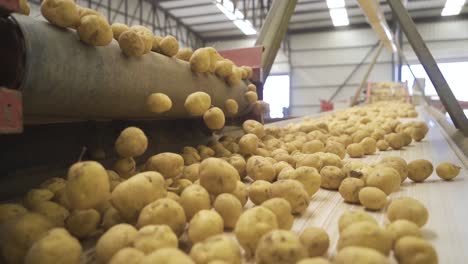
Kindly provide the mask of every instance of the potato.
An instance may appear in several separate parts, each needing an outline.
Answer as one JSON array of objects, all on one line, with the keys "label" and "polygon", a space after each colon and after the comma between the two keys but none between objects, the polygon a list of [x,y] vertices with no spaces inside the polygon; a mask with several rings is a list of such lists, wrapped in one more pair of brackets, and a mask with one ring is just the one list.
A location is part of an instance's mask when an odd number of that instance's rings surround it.
[{"label": "potato", "polygon": [[190,257],[194,260],[196,264],[212,264],[221,261],[221,263],[237,264],[241,264],[241,253],[238,244],[231,238],[224,234],[216,235],[195,244],[192,248],[190,252]]},{"label": "potato", "polygon": [[218,130],[223,128],[225,123],[225,117],[223,112],[220,108],[216,107],[213,107],[209,109],[203,114],[203,119],[205,124],[209,129],[214,130]]},{"label": "potato", "polygon": [[32,189],[28,191],[23,200],[23,204],[24,204],[26,208],[31,209],[36,205],[42,202],[47,201],[48,201],[54,197],[54,193],[47,189]]},{"label": "potato", "polygon": [[242,79],[251,79],[253,75],[253,71],[252,67],[248,66],[241,66],[242,71],[243,69]]},{"label": "potato", "polygon": [[152,51],[160,53],[161,52],[160,47],[160,43],[163,38],[159,36],[154,36],[152,42],[152,47],[151,49]]},{"label": "potato", "polygon": [[428,178],[433,172],[434,169],[432,164],[430,161],[423,159],[412,160],[408,165],[408,178],[415,182],[422,182]]},{"label": "potato", "polygon": [[229,193],[235,190],[237,181],[240,180],[239,174],[235,168],[227,162],[221,159],[215,158],[208,158],[203,161],[200,165],[199,174],[200,172],[200,184],[211,194],[215,195],[223,193]]},{"label": "potato", "polygon": [[295,158],[296,162],[296,167],[300,167],[305,166],[316,168],[318,170],[320,170],[322,168],[323,164],[322,160],[318,154],[316,153],[312,154],[303,154],[296,157],[298,158]]},{"label": "potato", "polygon": [[145,42],[135,30],[127,30],[120,34],[118,41],[119,46],[122,51],[126,56],[131,57],[138,57],[142,56],[145,52]]},{"label": "potato", "polygon": [[291,206],[287,200],[283,198],[274,198],[267,200],[260,205],[272,211],[276,216],[278,224],[278,228],[286,230],[290,230],[293,224],[294,220],[294,218],[292,214],[292,210]]},{"label": "potato", "polygon": [[73,0],[44,0],[41,5],[41,12],[44,17],[51,23],[57,26],[64,28],[76,26],[80,23],[80,19],[77,7]]},{"label": "potato", "polygon": [[223,219],[220,214],[215,211],[207,210],[202,210],[197,212],[190,221],[188,229],[188,238],[192,243],[196,243],[204,240],[209,237],[219,234],[223,233],[224,227]]},{"label": "potato", "polygon": [[337,155],[340,159],[344,159],[346,155],[346,152],[345,145],[339,142],[327,142],[326,146],[325,144],[325,148],[323,151],[327,153],[331,153]]},{"label": "potato", "polygon": [[6,203],[4,204],[0,204],[0,225],[1,225],[12,219],[16,218],[27,213],[29,211],[21,205],[20,204],[10,203]]},{"label": "potato", "polygon": [[111,204],[118,210],[121,217],[127,221],[131,222],[135,221],[143,208],[144,207],[153,201],[166,196],[167,192],[165,188],[165,184],[164,179],[161,174],[153,171],[146,172],[143,172],[136,175],[123,182],[116,187],[112,193]]},{"label": "potato", "polygon": [[120,36],[123,32],[127,31],[131,28],[126,25],[121,23],[113,23],[111,26],[111,27],[113,34],[114,39],[118,41]]},{"label": "potato", "polygon": [[137,157],[143,154],[146,150],[148,146],[148,140],[146,136],[142,130],[136,127],[128,127],[121,132],[115,143],[115,147],[116,151],[121,157],[126,158],[133,157]]},{"label": "potato", "polygon": [[24,15],[29,16],[30,12],[30,7],[27,1],[28,0],[20,0],[19,3],[19,8],[18,13],[20,13]]},{"label": "potato", "polygon": [[242,81],[242,70],[234,65],[232,68],[232,71],[230,75],[228,75],[225,79],[227,83],[231,86],[235,86],[239,85]]},{"label": "potato", "polygon": [[273,165],[273,166],[275,170],[275,174],[278,176],[283,169],[292,169],[294,171],[293,167],[287,162],[285,161],[279,161],[274,164]]},{"label": "potato", "polygon": [[84,238],[89,236],[93,234],[97,231],[98,225],[100,224],[101,218],[99,212],[94,209],[89,209],[85,210],[78,210],[72,211],[68,218],[66,219],[65,226],[68,231],[74,236],[78,238]]},{"label": "potato", "polygon": [[271,198],[278,197],[286,199],[290,204],[292,208],[292,214],[298,214],[302,213],[306,210],[309,203],[309,196],[303,185],[299,181],[290,179],[280,180],[275,182],[270,186],[268,196]]},{"label": "potato", "polygon": [[144,49],[143,54],[149,53],[151,50],[153,45],[153,41],[154,37],[153,32],[144,26],[139,25],[135,25],[131,27],[130,30],[136,32],[143,42],[144,46]]},{"label": "potato", "polygon": [[349,246],[339,251],[337,255],[333,259],[333,264],[350,264],[354,263],[365,264],[388,264],[391,262],[383,254],[376,250],[371,248],[366,247],[354,246]]},{"label": "potato", "polygon": [[367,155],[374,154],[376,150],[376,140],[371,137],[365,137],[359,144],[363,147],[364,151],[364,154]]},{"label": "potato", "polygon": [[158,250],[162,248],[178,248],[178,238],[169,226],[165,225],[149,225],[140,229],[137,234],[133,242],[133,247],[137,249],[147,255]]},{"label": "potato", "polygon": [[436,174],[442,179],[447,180],[451,180],[459,175],[459,173],[461,169],[461,167],[448,162],[443,162],[445,163],[440,163],[436,168]]},{"label": "potato", "polygon": [[121,177],[125,179],[127,179],[135,174],[136,170],[136,163],[134,159],[132,158],[124,158],[117,160],[114,165],[113,168],[119,175]]},{"label": "potato", "polygon": [[275,179],[276,174],[275,170],[273,166],[266,158],[259,156],[251,156],[247,161],[246,169],[247,171],[247,175],[251,177],[252,179],[257,180],[263,180],[271,182]]},{"label": "potato", "polygon": [[181,250],[173,248],[163,248],[145,256],[139,263],[140,264],[151,264],[155,263],[162,264],[195,264],[195,262]]},{"label": "potato", "polygon": [[193,72],[200,73],[204,73],[209,71],[210,69],[210,62],[211,64],[210,57],[210,53],[207,49],[203,48],[202,48],[195,50],[190,58],[190,65]]},{"label": "potato", "polygon": [[222,78],[226,78],[231,75],[233,70],[234,64],[233,62],[227,59],[223,59],[216,62],[215,67],[215,73],[218,77]]},{"label": "potato", "polygon": [[408,167],[406,162],[403,158],[390,156],[382,159],[378,164],[378,165],[382,165],[388,167],[390,167],[398,171],[399,174],[402,182],[407,178],[408,174]]},{"label": "potato", "polygon": [[357,222],[368,222],[377,225],[377,221],[370,215],[364,211],[362,210],[349,210],[351,211],[347,211],[341,215],[338,221],[339,232],[341,233],[346,228],[350,225]]},{"label": "potato", "polygon": [[227,99],[225,102],[224,108],[225,108],[227,114],[230,115],[234,115],[238,113],[238,103],[233,99]]},{"label": "potato", "polygon": [[247,87],[248,91],[257,92],[257,88],[255,84],[251,83],[247,85]]},{"label": "potato", "polygon": [[182,174],[182,177],[191,181],[192,182],[194,182],[199,179],[199,169],[200,163],[195,163],[184,167]]},{"label": "potato", "polygon": [[67,193],[66,188],[62,188],[56,192],[53,198],[53,200],[65,208],[69,210],[71,210],[71,208],[69,200],[67,196]]},{"label": "potato", "polygon": [[423,204],[416,200],[412,198],[408,197],[401,197],[392,201],[389,205],[387,209],[387,218],[392,222],[401,219],[405,219],[413,222],[420,227],[424,226],[427,222],[429,217],[428,211]]},{"label": "potato", "polygon": [[245,93],[246,101],[247,99],[248,103],[252,104],[254,103],[258,100],[258,96],[256,92],[248,91]]},{"label": "potato", "polygon": [[367,131],[361,130],[360,130],[356,132],[352,135],[352,142],[355,143],[359,143],[365,138],[370,136],[370,135]]},{"label": "potato", "polygon": [[140,251],[134,248],[128,247],[126,247],[121,249],[116,253],[115,253],[111,259],[110,258],[109,264],[138,264],[143,259],[145,255]]},{"label": "potato", "polygon": [[305,153],[311,154],[313,153],[320,152],[324,151],[325,147],[325,144],[321,141],[316,139],[305,143],[302,147],[302,152]]},{"label": "potato", "polygon": [[359,192],[359,200],[362,205],[367,209],[374,210],[379,210],[385,207],[385,205],[387,201],[387,194],[378,188],[374,187],[363,187]]},{"label": "potato", "polygon": [[351,246],[358,246],[371,248],[376,250],[380,252],[385,255],[389,254],[392,248],[392,237],[391,233],[375,224],[364,221],[360,221],[352,224],[348,226],[341,232],[337,247],[338,251],[344,248]]},{"label": "potato", "polygon": [[94,207],[107,200],[110,196],[110,189],[108,176],[106,170],[98,163],[93,161],[77,162],[69,168],[67,177],[66,192],[67,197],[72,209],[89,209]]},{"label": "potato", "polygon": [[[321,184],[321,176],[316,169],[312,167],[303,166],[301,167],[297,167],[293,174],[287,178],[296,180],[302,183],[309,196],[311,196],[316,193],[319,189]],[[282,178],[280,179],[286,179],[284,178],[280,177]]]},{"label": "potato", "polygon": [[171,199],[167,198],[161,198],[151,203],[144,207],[139,216],[137,223],[137,227],[142,227],[148,225],[160,225],[165,224],[171,227],[171,228],[178,237],[183,233],[186,223],[186,216],[183,207],[178,203]]},{"label": "potato", "polygon": [[153,93],[147,97],[146,102],[147,108],[150,112],[157,113],[163,113],[169,111],[172,107],[172,102],[170,98],[166,95],[162,93]]},{"label": "potato", "polygon": [[352,158],[360,158],[364,156],[365,154],[364,148],[360,144],[356,143],[352,143],[346,147],[346,151],[348,155]]},{"label": "potato", "polygon": [[[84,17],[85,16],[90,15],[94,15],[103,16],[102,14],[95,10],[90,8],[83,7],[76,5],[76,7],[78,10],[79,17],[80,19]],[[77,24],[76,26],[78,26]]]},{"label": "potato", "polygon": [[179,44],[176,38],[170,35],[169,35],[165,37],[160,41],[159,46],[161,53],[167,56],[172,57],[176,55],[178,53],[179,49]]},{"label": "potato", "polygon": [[239,200],[233,195],[228,193],[224,193],[217,196],[214,202],[213,206],[216,211],[221,216],[223,220],[224,228],[230,229],[234,228],[240,215],[241,215],[243,206]]},{"label": "potato", "polygon": [[191,147],[184,147],[183,153],[181,154],[184,160],[184,164],[187,166],[192,164],[199,163],[201,160],[201,158],[198,152],[195,148]]},{"label": "potato", "polygon": [[269,196],[269,192],[271,185],[271,183],[267,181],[263,180],[258,180],[256,181],[255,181],[249,186],[248,191],[248,195],[250,199],[255,205],[259,205],[270,198]]},{"label": "potato", "polygon": [[193,53],[193,50],[190,48],[180,48],[175,56],[175,57],[181,60],[189,62],[191,57]]},{"label": "potato", "polygon": [[265,134],[265,131],[263,125],[259,122],[255,120],[247,120],[243,123],[242,127],[245,133],[248,134],[248,133],[255,134],[258,138],[262,138]]},{"label": "potato", "polygon": [[305,258],[296,263],[298,264],[332,264],[327,259],[320,257],[315,257],[313,258]]},{"label": "potato", "polygon": [[187,97],[185,101],[184,106],[186,110],[190,115],[195,116],[200,116],[204,114],[210,108],[211,104],[211,99],[210,95],[204,92],[194,92]]},{"label": "potato", "polygon": [[346,176],[340,168],[333,166],[325,166],[320,170],[321,180],[321,187],[327,189],[338,190],[341,183],[346,177]]},{"label": "potato", "polygon": [[82,247],[78,240],[73,237],[63,228],[54,228],[45,233],[42,237],[33,244],[26,254],[24,263],[29,264],[33,264],[64,263],[79,264],[82,251]]},{"label": "potato", "polygon": [[208,158],[209,157],[213,157],[215,155],[215,151],[211,148],[204,145],[199,145],[198,144],[197,149],[199,152],[201,158],[204,159]]},{"label": "potato", "polygon": [[298,236],[294,233],[290,231],[284,230],[274,230],[262,236],[258,243],[255,255],[256,263],[260,264],[269,263],[275,263],[294,264],[298,261],[306,257],[307,257],[307,250],[301,242]]},{"label": "potato", "polygon": [[398,261],[398,263],[405,264],[435,264],[439,263],[437,254],[435,250],[432,245],[423,239],[418,237],[407,236],[398,240],[395,245],[394,252],[395,257]]},{"label": "potato", "polygon": [[81,41],[87,44],[94,46],[105,46],[111,43],[113,38],[113,32],[110,26],[107,21],[103,16],[97,15],[87,15],[81,18],[79,26],[77,28],[77,32]]},{"label": "potato", "polygon": [[250,134],[250,133],[242,136],[239,141],[239,145],[240,153],[244,154],[245,155],[250,154],[254,154],[256,151],[258,147],[258,143],[259,141],[258,137],[254,134]]},{"label": "potato", "polygon": [[330,240],[328,235],[324,229],[315,227],[309,227],[304,229],[300,235],[300,241],[305,247],[307,251],[307,255],[310,257],[315,257],[322,256],[326,254],[330,243]]},{"label": "potato", "polygon": [[182,156],[175,153],[165,152],[153,156],[148,159],[145,165],[145,169],[148,171],[156,171],[162,174],[166,179],[171,178],[178,176],[182,173],[184,166],[184,161]]},{"label": "potato", "polygon": [[410,236],[421,237],[421,232],[418,226],[414,223],[410,221],[404,219],[400,219],[393,222],[389,224],[386,228],[392,235],[394,243],[404,236]]},{"label": "potato", "polygon": [[397,150],[401,149],[404,145],[404,139],[402,135],[397,133],[391,133],[385,136],[385,139],[388,143],[392,149]]},{"label": "potato", "polygon": [[191,219],[195,214],[201,210],[206,209],[210,209],[211,207],[210,197],[209,194],[202,186],[194,184],[186,188],[182,193],[180,199],[180,203],[184,210],[187,219]]},{"label": "potato", "polygon": [[243,182],[239,181],[237,181],[235,190],[231,192],[240,202],[242,206],[242,208],[246,204],[249,197],[249,191],[248,191],[246,186]]},{"label": "potato", "polygon": [[259,242],[261,237],[266,234],[273,230],[278,228],[277,220],[275,214],[265,207],[259,206],[246,210],[239,218],[234,230],[235,235],[239,243],[245,251],[247,255],[252,255],[255,251]]},{"label": "potato", "polygon": [[133,242],[137,236],[138,232],[134,227],[128,224],[119,224],[112,227],[105,233],[100,237],[96,244],[95,253],[96,251],[96,259],[101,263],[107,263],[112,257],[116,253],[123,248],[132,246]]},{"label": "potato", "polygon": [[48,219],[41,215],[36,213],[26,213],[23,214],[13,221],[8,222],[3,228],[2,233],[1,252],[6,263],[22,263],[27,252],[34,242],[41,238],[41,236],[53,227],[53,225]]},{"label": "potato", "polygon": [[236,154],[234,154],[228,158],[227,159],[227,160],[238,172],[241,179],[245,178],[247,174],[246,171],[247,164],[245,160],[242,155]]},{"label": "potato", "polygon": [[33,206],[32,211],[40,214],[44,216],[55,226],[59,227],[63,227],[65,219],[70,215],[69,211],[65,208],[57,203],[49,201],[44,201],[39,203],[38,203]]},{"label": "potato", "polygon": [[334,166],[340,168],[344,167],[343,166],[343,163],[338,155],[331,153],[317,153],[321,159],[322,161],[322,166]]},{"label": "potato", "polygon": [[214,73],[215,73],[216,66],[216,62],[219,60],[223,59],[221,55],[219,54],[215,48],[211,47],[205,47],[205,49],[209,52],[210,56],[210,65],[209,72]]},{"label": "potato", "polygon": [[365,187],[365,182],[362,180],[358,178],[346,177],[341,183],[338,190],[345,202],[352,203],[359,203],[359,193],[362,188]]},{"label": "potato", "polygon": [[366,185],[372,187],[376,187],[384,191],[387,195],[398,190],[400,186],[401,180],[400,174],[394,169],[390,167],[386,167],[380,166],[373,170],[366,179]]},{"label": "potato", "polygon": [[120,224],[124,222],[118,211],[113,207],[112,206],[105,210],[105,211],[102,216],[102,221],[101,226],[106,230],[116,225]]},{"label": "potato", "polygon": [[41,183],[40,188],[49,190],[53,193],[55,194],[58,191],[66,186],[66,180],[62,178],[54,177],[53,177]]}]

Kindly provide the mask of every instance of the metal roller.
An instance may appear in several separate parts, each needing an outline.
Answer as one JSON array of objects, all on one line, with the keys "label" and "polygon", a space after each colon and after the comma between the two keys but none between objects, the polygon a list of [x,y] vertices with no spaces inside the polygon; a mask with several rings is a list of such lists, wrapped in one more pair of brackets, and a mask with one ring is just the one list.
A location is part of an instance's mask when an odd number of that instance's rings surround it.
[{"label": "metal roller", "polygon": [[[250,110],[249,105],[244,96],[246,89],[246,82],[232,88],[223,80],[212,74],[196,74],[191,71],[189,63],[152,52],[139,58],[129,58],[122,53],[116,41],[105,47],[93,47],[80,42],[75,31],[56,27],[46,22],[20,15],[14,15],[9,19],[0,20],[0,35],[8,37],[3,46],[16,47],[16,53],[3,47],[1,52],[15,53],[14,57],[3,53],[0,58],[9,58],[1,67],[0,85],[8,85],[12,88],[21,90],[23,97],[23,110],[26,122],[39,122],[43,124],[45,120],[66,121],[80,120],[145,119],[164,119],[185,118],[189,117],[183,106],[186,96],[197,91],[204,91],[211,95],[213,105],[223,108],[225,100],[229,98],[235,99],[239,105],[239,117]],[[147,96],[155,92],[165,93],[172,99],[173,108],[165,114],[155,114],[148,111],[145,103]]]}]

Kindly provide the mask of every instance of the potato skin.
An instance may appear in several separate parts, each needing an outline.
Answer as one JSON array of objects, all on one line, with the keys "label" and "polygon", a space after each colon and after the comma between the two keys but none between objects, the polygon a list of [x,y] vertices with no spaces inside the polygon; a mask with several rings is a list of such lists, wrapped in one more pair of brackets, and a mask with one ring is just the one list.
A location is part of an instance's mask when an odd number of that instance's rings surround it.
[{"label": "potato skin", "polygon": [[365,185],[364,181],[358,178],[346,177],[341,183],[338,190],[345,202],[352,203],[359,203],[359,192]]},{"label": "potato skin", "polygon": [[321,180],[321,187],[327,189],[338,190],[341,183],[346,177],[346,176],[340,168],[333,166],[325,166],[320,170]]},{"label": "potato skin", "polygon": [[356,143],[352,143],[346,147],[346,151],[348,155],[352,158],[360,158],[364,156],[365,154],[364,149],[360,144]]},{"label": "potato skin", "polygon": [[132,226],[128,224],[119,224],[112,227],[105,233],[100,237],[96,244],[96,256],[97,260],[101,263],[107,263],[112,257],[116,253],[121,249],[127,247],[131,246],[133,242],[137,235],[137,230]]},{"label": "potato skin", "polygon": [[183,208],[180,204],[173,200],[168,198],[161,198],[151,203],[144,207],[139,216],[137,223],[137,227],[142,227],[148,225],[158,225],[165,224],[171,227],[171,228],[178,237],[183,233],[186,223],[186,216]]},{"label": "potato skin", "polygon": [[333,259],[333,264],[349,264],[353,263],[366,264],[388,264],[390,263],[387,257],[386,258],[383,254],[376,250],[371,248],[354,246],[350,246],[338,251],[337,255]]},{"label": "potato skin", "polygon": [[375,225],[378,225],[376,220],[369,214],[362,210],[349,210],[351,211],[347,211],[341,215],[338,221],[339,232],[341,233],[345,228],[354,223],[363,221],[371,223]]},{"label": "potato skin", "polygon": [[156,171],[162,174],[165,179],[173,178],[180,175],[182,173],[184,166],[184,160],[182,156],[175,153],[165,152],[153,156],[148,159],[145,165],[145,170],[150,171]]},{"label": "potato skin", "polygon": [[47,189],[32,189],[28,191],[23,200],[23,204],[24,204],[26,208],[31,209],[36,205],[42,202],[47,201],[48,201],[54,197],[54,193]]},{"label": "potato skin", "polygon": [[156,263],[165,264],[195,264],[195,262],[181,250],[173,248],[163,248],[145,256],[139,264],[152,264]]},{"label": "potato skin", "polygon": [[215,72],[218,77],[222,78],[226,78],[233,73],[232,72],[234,66],[233,62],[227,59],[223,59],[216,62],[215,67]]},{"label": "potato skin", "polygon": [[213,208],[221,215],[224,224],[224,228],[233,229],[238,219],[242,213],[243,206],[237,197],[228,193],[224,193],[217,196],[213,204]]},{"label": "potato skin", "polygon": [[432,164],[430,161],[422,159],[412,160],[408,165],[408,178],[415,182],[422,182],[428,178],[432,173],[434,169]]},{"label": "potato skin", "polygon": [[208,50],[204,48],[200,48],[200,49],[195,50],[189,60],[192,71],[198,73],[204,73],[209,71],[210,69],[210,62],[211,64],[210,58],[210,54]]},{"label": "potato skin", "polygon": [[65,263],[77,264],[80,263],[80,258],[82,251],[82,247],[78,240],[73,237],[63,228],[54,228],[45,233],[40,239],[36,241],[28,251],[25,258],[25,264],[32,264]]},{"label": "potato skin", "polygon": [[101,218],[99,212],[94,209],[89,209],[85,210],[78,210],[72,211],[70,215],[66,220],[65,225],[67,230],[74,236],[78,238],[84,238],[96,232],[98,226],[99,226]]},{"label": "potato skin", "polygon": [[36,213],[25,213],[17,218],[16,221],[12,221],[8,223],[2,228],[5,232],[2,236],[1,252],[6,263],[22,263],[30,247],[44,234],[54,226],[48,219],[41,215]]},{"label": "potato skin", "polygon": [[142,130],[136,127],[128,127],[122,131],[117,139],[115,143],[115,147],[116,151],[121,157],[126,158],[133,157],[137,157],[143,154],[146,150],[148,146],[148,140],[146,136]]},{"label": "potato skin", "polygon": [[258,138],[262,138],[265,134],[264,126],[259,122],[255,120],[247,120],[243,123],[242,127],[244,131],[246,134],[250,133],[255,134]]},{"label": "potato skin", "polygon": [[143,54],[149,53],[151,51],[153,43],[153,39],[154,37],[153,32],[144,26],[139,25],[135,25],[131,27],[130,30],[136,32],[137,34],[143,42],[144,49],[143,50]]},{"label": "potato skin", "polygon": [[227,99],[225,103],[225,107],[226,113],[230,115],[234,115],[238,113],[238,103],[233,99]]},{"label": "potato skin", "polygon": [[113,167],[113,169],[121,178],[126,179],[127,179],[135,174],[136,170],[136,163],[134,159],[132,158],[123,158],[116,161]]},{"label": "potato skin", "polygon": [[154,113],[163,113],[169,111],[172,107],[172,102],[170,98],[166,95],[162,93],[154,93],[150,95],[147,98],[146,102],[148,110]]},{"label": "potato skin", "polygon": [[278,224],[278,228],[286,230],[290,230],[293,224],[294,220],[294,218],[292,214],[292,210],[291,206],[287,200],[283,198],[274,198],[267,200],[260,205],[272,211],[276,216]]},{"label": "potato skin", "polygon": [[137,234],[133,242],[133,247],[137,249],[147,255],[162,248],[178,248],[178,238],[172,230],[168,225],[149,225],[140,229]]},{"label": "potato skin", "polygon": [[249,133],[242,136],[239,141],[239,147],[240,153],[244,154],[245,155],[250,154],[254,154],[256,151],[258,147],[258,143],[259,141],[258,137],[254,134]]},{"label": "potato skin", "polygon": [[176,55],[178,53],[179,49],[179,44],[176,38],[172,36],[169,35],[165,37],[160,41],[159,46],[161,53],[167,56],[172,57]]},{"label": "potato skin", "polygon": [[35,205],[32,209],[32,211],[40,214],[44,216],[57,227],[63,227],[65,219],[70,215],[69,211],[65,208],[57,203],[49,201],[44,201]]},{"label": "potato skin", "polygon": [[201,210],[207,209],[211,208],[210,196],[206,189],[199,185],[195,184],[189,186],[183,190],[180,199],[180,203],[184,209],[187,219],[191,219],[195,214]]},{"label": "potato skin", "polygon": [[430,243],[421,238],[417,237],[410,236],[406,236],[401,238],[396,242],[394,252],[395,252],[395,256],[399,263],[404,264],[438,264],[438,257],[436,252]]},{"label": "potato skin", "polygon": [[223,112],[220,108],[216,107],[213,107],[209,109],[203,114],[203,119],[205,124],[209,129],[214,130],[218,130],[223,128],[225,124],[225,117]]},{"label": "potato skin", "polygon": [[220,263],[241,264],[241,254],[240,249],[237,243],[231,238],[224,234],[216,235],[195,244],[192,248],[190,252],[190,257],[194,260],[196,264],[209,264],[214,263],[217,261],[224,261]]},{"label": "potato skin", "polygon": [[165,197],[167,193],[164,180],[161,174],[151,171],[143,172],[136,175],[123,182],[116,187],[112,193],[111,204],[118,210],[121,217],[130,222],[135,221],[143,207],[155,200]]},{"label": "potato skin", "polygon": [[400,186],[401,180],[400,174],[394,169],[390,167],[382,167],[380,166],[373,170],[370,174],[366,179],[366,185],[371,187],[375,187],[380,189],[388,195],[398,190]]},{"label": "potato skin", "polygon": [[300,241],[305,247],[307,251],[309,257],[316,257],[325,255],[327,252],[329,247],[330,241],[329,237],[327,233],[324,229],[315,227],[309,227],[304,229],[300,235]]},{"label": "potato skin", "polygon": [[189,239],[192,243],[196,243],[204,240],[209,237],[219,234],[223,233],[224,228],[224,224],[223,219],[220,214],[215,211],[209,210],[202,210],[197,212],[190,221],[188,229],[188,235]]},{"label": "potato skin", "polygon": [[235,235],[239,243],[246,252],[247,255],[252,255],[255,251],[257,247],[261,237],[271,231],[278,228],[277,220],[275,214],[268,209],[260,206],[246,210],[241,216],[240,216],[234,230]]},{"label": "potato skin", "polygon": [[382,209],[385,205],[387,201],[387,195],[381,190],[375,187],[363,187],[359,192],[359,200],[362,205],[367,209],[374,210],[378,210]]},{"label": "potato skin", "polygon": [[63,28],[72,27],[77,25],[80,23],[80,19],[77,7],[73,0],[44,0],[41,5],[41,12],[44,17],[50,22],[55,25]]},{"label": "potato skin", "polygon": [[183,60],[189,62],[191,57],[193,53],[193,50],[190,48],[180,48],[175,56],[175,57],[181,60]]},{"label": "potato skin", "polygon": [[211,99],[210,95],[204,92],[198,91],[200,92],[195,92],[191,94],[187,97],[185,101],[184,106],[188,113],[193,116],[202,116],[211,106]]},{"label": "potato skin", "polygon": [[77,27],[77,31],[81,41],[87,44],[94,46],[105,46],[111,43],[113,38],[113,33],[111,28],[107,21],[103,16],[95,15],[87,15],[81,18],[79,26]]},{"label": "potato skin", "polygon": [[145,255],[140,251],[134,248],[128,247],[126,247],[121,249],[116,253],[115,253],[111,259],[110,258],[109,264],[138,264],[142,260]]},{"label": "potato skin", "polygon": [[396,199],[391,202],[387,209],[387,218],[392,222],[401,219],[405,219],[413,222],[420,227],[424,226],[428,222],[429,215],[428,211],[423,204],[416,200],[412,198],[408,197],[401,197]]},{"label": "potato skin", "polygon": [[350,246],[360,246],[365,247],[372,248],[380,252],[385,255],[388,255],[391,251],[393,242],[391,233],[375,224],[368,222],[364,221],[351,224],[342,231],[339,238],[337,247],[338,251]]},{"label": "potato skin", "polygon": [[132,30],[127,30],[120,34],[118,41],[119,45],[120,48],[125,55],[129,57],[140,57],[144,54],[145,50],[145,44],[141,37],[140,37],[136,31]]},{"label": "potato skin", "polygon": [[243,182],[237,180],[236,187],[231,193],[232,194],[240,201],[242,206],[244,207],[248,200],[249,196],[249,192],[246,186]]},{"label": "potato skin", "polygon": [[93,161],[77,162],[69,168],[67,177],[66,192],[71,208],[76,209],[90,209],[100,204],[108,199],[110,195],[110,189],[108,176],[106,170],[98,163]]},{"label": "potato skin", "polygon": [[114,39],[118,41],[121,34],[126,31],[130,29],[131,28],[126,25],[121,23],[113,23],[111,26],[111,27],[113,34]]},{"label": "potato skin", "polygon": [[281,180],[274,182],[271,186],[269,190],[269,198],[280,197],[286,199],[290,204],[292,208],[292,214],[298,214],[303,213],[307,208],[309,204],[309,196],[303,185],[297,180],[285,179],[287,180]]},{"label": "potato skin", "polygon": [[246,167],[248,176],[249,176],[254,180],[263,180],[271,182],[274,180],[276,175],[275,170],[272,164],[265,158],[261,156],[251,156],[247,161]]},{"label": "potato skin", "polygon": [[439,164],[436,168],[436,174],[441,178],[445,180],[451,180],[459,175],[459,173],[461,169],[462,168],[458,166],[448,162],[446,162]]},{"label": "potato skin", "polygon": [[301,242],[298,236],[294,233],[290,231],[284,230],[274,230],[264,235],[264,236],[259,240],[255,255],[256,263],[261,264],[273,263],[282,264],[294,264],[298,261],[306,257],[307,257],[307,250]]},{"label": "potato skin", "polygon": [[200,184],[211,194],[216,195],[222,193],[229,193],[233,191],[236,187],[237,181],[240,180],[239,174],[235,168],[227,162],[221,159],[215,158],[208,158],[201,162],[200,167]]},{"label": "potato skin", "polygon": [[25,214],[29,211],[21,205],[20,204],[10,203],[3,203],[5,204],[0,204],[0,225],[1,225],[12,219],[20,216]]},{"label": "potato skin", "polygon": [[255,103],[256,101],[257,103],[258,97],[258,96],[256,92],[248,91],[245,94],[246,100],[251,104]]},{"label": "potato skin", "polygon": [[404,236],[410,236],[421,237],[421,232],[418,226],[414,223],[410,221],[404,219],[400,219],[393,222],[387,225],[386,229],[392,234],[394,243]]}]

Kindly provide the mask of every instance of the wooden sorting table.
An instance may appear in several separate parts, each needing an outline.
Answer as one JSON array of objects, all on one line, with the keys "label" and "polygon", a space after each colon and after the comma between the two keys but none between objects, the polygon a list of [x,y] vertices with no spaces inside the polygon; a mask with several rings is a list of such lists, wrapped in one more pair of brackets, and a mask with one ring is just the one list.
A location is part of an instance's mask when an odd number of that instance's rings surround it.
[{"label": "wooden sorting table", "polygon": [[[391,150],[367,156],[362,160],[368,163],[373,163],[387,156],[398,156],[403,158],[408,162],[415,159],[426,159],[431,161],[435,166],[442,162],[448,161],[463,167],[460,175],[452,181],[442,181],[434,172],[424,183],[413,183],[408,179],[403,183],[399,192],[393,193],[389,196],[389,200],[402,196],[412,197],[422,202],[429,209],[429,221],[422,229],[423,237],[429,241],[435,248],[439,257],[439,264],[464,264],[468,262],[468,160],[447,135],[436,119],[420,106],[417,111],[421,114],[417,119],[426,121],[430,128],[426,138],[420,142],[415,142],[401,150]],[[322,227],[328,232],[331,241],[328,253],[329,258],[335,254],[339,235],[337,222],[341,214],[351,209],[363,209],[362,206],[344,203],[338,192],[321,189],[312,198],[309,206],[303,214],[295,220],[292,230],[298,233],[308,227]],[[380,224],[384,225],[388,223],[384,210],[377,212],[368,211]],[[94,263],[93,245],[89,245],[83,257],[83,263]],[[293,122],[299,122],[302,118],[274,123],[272,125],[281,125]],[[244,263],[253,264],[255,261],[245,259]],[[254,205],[249,201],[246,207],[251,207]],[[233,232],[228,232],[230,236],[234,237]],[[393,258],[392,263],[397,263]],[[187,240],[183,236],[181,240]]]}]

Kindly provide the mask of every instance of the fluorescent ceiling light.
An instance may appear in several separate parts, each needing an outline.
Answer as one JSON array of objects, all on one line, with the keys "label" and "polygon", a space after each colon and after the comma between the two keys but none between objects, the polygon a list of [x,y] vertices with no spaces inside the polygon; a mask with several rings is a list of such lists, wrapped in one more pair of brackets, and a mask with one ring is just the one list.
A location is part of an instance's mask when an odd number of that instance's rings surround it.
[{"label": "fluorescent ceiling light", "polygon": [[460,14],[461,10],[465,3],[465,0],[447,0],[445,6],[442,11],[441,14],[441,16],[452,16]]},{"label": "fluorescent ceiling light", "polygon": [[330,15],[332,19],[333,25],[336,27],[341,26],[345,26],[349,25],[349,21],[346,9],[344,8],[336,8],[328,10],[330,11]]},{"label": "fluorescent ceiling light", "polygon": [[345,7],[345,3],[344,0],[327,0],[326,2],[329,9],[336,8],[341,8]]},{"label": "fluorescent ceiling light", "polygon": [[234,8],[234,4],[229,0],[217,0],[217,1],[216,5],[219,10],[240,29],[245,35],[253,35],[257,33],[256,29],[255,29],[250,21],[245,19],[245,17],[243,13],[237,9]]}]

